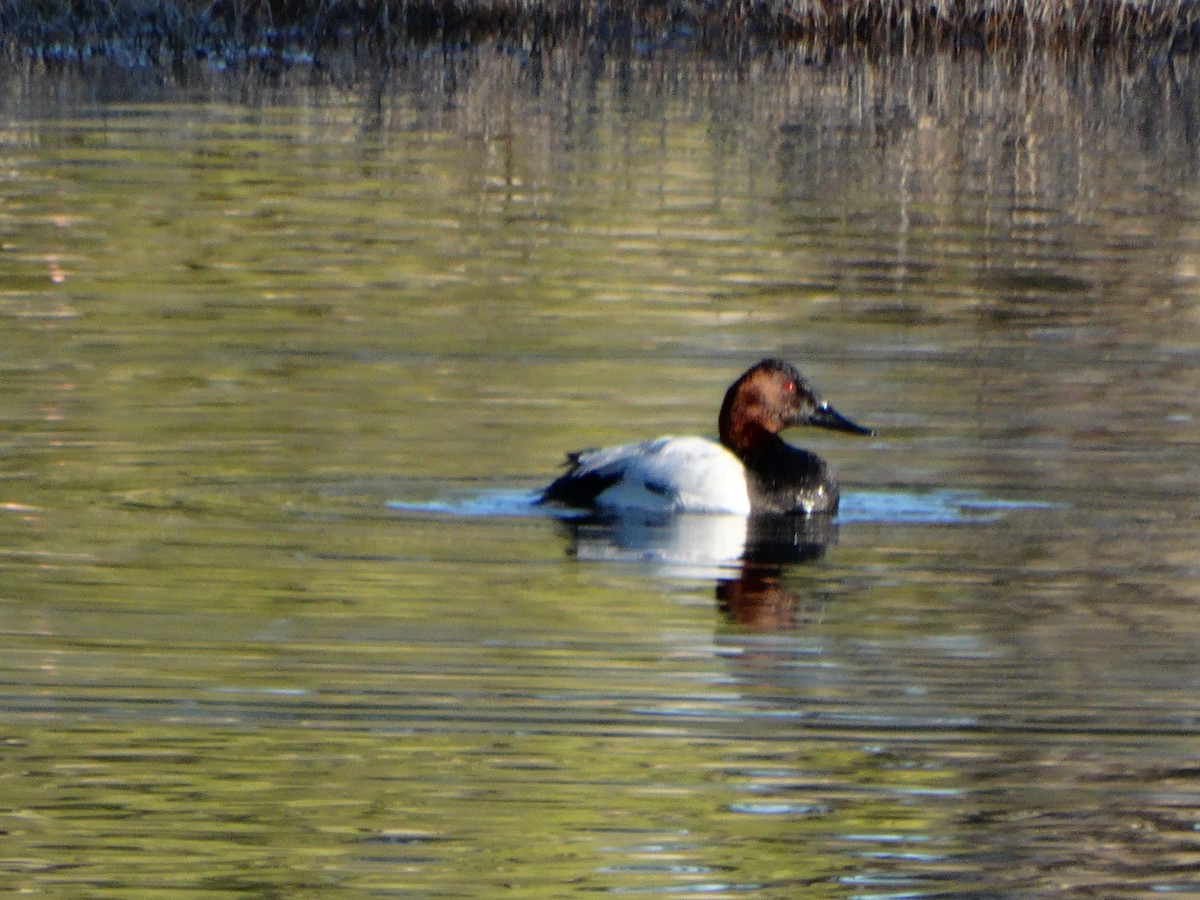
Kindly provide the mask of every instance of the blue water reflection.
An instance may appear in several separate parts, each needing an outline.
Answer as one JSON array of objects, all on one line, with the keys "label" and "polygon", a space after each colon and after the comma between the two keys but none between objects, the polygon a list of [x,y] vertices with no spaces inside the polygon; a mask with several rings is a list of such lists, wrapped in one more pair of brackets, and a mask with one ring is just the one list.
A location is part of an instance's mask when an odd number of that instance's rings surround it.
[{"label": "blue water reflection", "polygon": [[1039,501],[989,498],[977,492],[948,490],[919,493],[894,491],[850,491],[843,495],[841,513],[836,521],[823,517],[774,517],[752,518],[730,515],[681,514],[663,517],[628,516],[598,517],[585,512],[539,505],[536,492],[507,490],[450,492],[430,501],[387,501],[387,508],[407,516],[544,517],[561,520],[570,537],[570,554],[581,561],[653,564],[661,574],[679,578],[729,579],[731,571],[745,563],[780,564],[803,562],[819,557],[827,546],[837,540],[839,524],[969,525],[1031,510],[1056,508],[1058,504]]},{"label": "blue water reflection", "polygon": [[[924,492],[844,490],[838,520],[843,523],[860,522],[920,524],[951,524],[993,520],[1007,513],[1029,509],[1061,508],[1062,504],[1044,501],[988,497],[978,491],[946,490]],[[586,512],[538,505],[536,490],[492,490],[450,491],[438,498],[425,501],[390,500],[385,503],[388,508],[402,513],[465,516],[549,516],[565,519],[590,517]],[[681,519],[727,519],[736,517],[687,515],[675,517]]]}]

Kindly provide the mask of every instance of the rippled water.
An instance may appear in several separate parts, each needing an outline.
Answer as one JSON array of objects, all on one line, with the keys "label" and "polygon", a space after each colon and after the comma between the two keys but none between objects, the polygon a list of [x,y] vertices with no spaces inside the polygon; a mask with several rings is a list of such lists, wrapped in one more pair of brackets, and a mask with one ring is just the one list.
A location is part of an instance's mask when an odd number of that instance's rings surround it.
[{"label": "rippled water", "polygon": [[[0,889],[66,896],[559,896],[602,893],[729,897],[1128,896],[1200,893],[1200,629],[1197,543],[1198,213],[1195,80],[1185,59],[1141,73],[1046,59],[814,63],[798,56],[715,63],[681,54],[614,60],[560,49],[537,58],[490,50],[413,56],[389,73],[332,72],[267,80],[195,73],[178,83],[125,74],[12,73],[0,103],[0,318],[5,326],[0,401]],[[874,439],[794,432],[836,465],[845,493],[837,527],[795,522],[784,532],[719,516],[610,524],[552,514],[529,504],[569,449],[672,432],[711,434],[722,390],[747,364],[768,353],[794,359],[843,412],[880,430]]]}]

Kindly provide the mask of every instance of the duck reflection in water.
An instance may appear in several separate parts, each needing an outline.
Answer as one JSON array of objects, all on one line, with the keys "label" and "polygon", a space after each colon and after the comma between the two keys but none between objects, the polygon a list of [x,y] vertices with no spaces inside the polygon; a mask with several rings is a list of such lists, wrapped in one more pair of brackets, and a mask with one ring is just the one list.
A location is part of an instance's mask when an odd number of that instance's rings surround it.
[{"label": "duck reflection in water", "polygon": [[784,574],[791,566],[817,561],[836,540],[836,525],[830,515],[782,516],[759,517],[751,521],[746,545],[736,577],[718,580],[715,591],[718,608],[732,622],[765,630],[785,629],[796,624],[800,604],[797,595],[784,583]]},{"label": "duck reflection in water", "polygon": [[563,521],[569,539],[568,554],[587,561],[615,561],[648,566],[667,578],[713,580],[718,608],[734,623],[767,629],[789,628],[795,621],[799,599],[785,584],[785,574],[791,567],[817,561],[836,540],[837,526],[830,515],[794,516],[775,515],[751,516],[681,514],[667,517],[627,516],[590,516]]}]

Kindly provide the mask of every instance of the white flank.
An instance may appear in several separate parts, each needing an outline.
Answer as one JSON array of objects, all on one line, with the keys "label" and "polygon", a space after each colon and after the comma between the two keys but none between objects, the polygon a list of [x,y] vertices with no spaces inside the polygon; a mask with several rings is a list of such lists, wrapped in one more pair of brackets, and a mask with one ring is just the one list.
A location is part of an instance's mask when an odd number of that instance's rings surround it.
[{"label": "white flank", "polygon": [[602,509],[660,513],[687,512],[749,515],[751,508],[744,466],[733,454],[714,441],[697,437],[664,437],[659,439],[604,448],[583,454],[580,459],[579,473],[617,474],[620,479],[597,497],[596,503]]}]

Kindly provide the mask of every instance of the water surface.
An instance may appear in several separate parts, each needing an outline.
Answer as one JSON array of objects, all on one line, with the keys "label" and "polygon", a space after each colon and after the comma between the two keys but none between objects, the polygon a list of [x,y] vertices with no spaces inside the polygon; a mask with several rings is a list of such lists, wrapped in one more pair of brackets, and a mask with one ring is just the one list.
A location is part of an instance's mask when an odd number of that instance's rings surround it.
[{"label": "water surface", "polygon": [[[0,888],[63,896],[560,896],[603,893],[725,897],[1132,896],[1199,893],[1200,647],[1197,576],[1198,229],[1195,79],[1187,59],[1139,72],[1053,59],[840,60],[820,66],[798,54],[719,62],[668,51],[630,59],[484,50],[413,54],[390,72],[293,73],[273,79],[198,71],[171,83],[128,75],[15,71],[0,100],[0,373],[0,739]],[[845,414],[880,430],[875,439],[795,432],[836,465],[845,495],[838,526],[753,537],[745,523],[687,519],[655,526],[577,522],[528,508],[567,450],[672,432],[711,434],[724,387],[763,355],[792,358]]]}]

